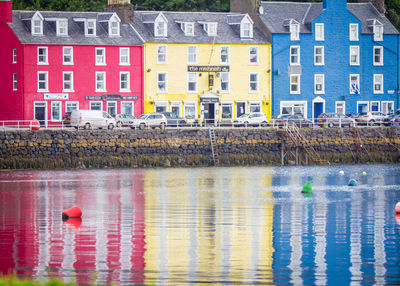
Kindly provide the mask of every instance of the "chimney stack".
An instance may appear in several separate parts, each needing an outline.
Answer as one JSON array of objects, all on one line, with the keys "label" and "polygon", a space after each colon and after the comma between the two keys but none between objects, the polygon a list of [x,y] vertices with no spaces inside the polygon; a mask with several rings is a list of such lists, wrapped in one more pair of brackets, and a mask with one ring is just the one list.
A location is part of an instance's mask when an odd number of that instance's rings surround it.
[{"label": "chimney stack", "polygon": [[12,2],[11,0],[9,1],[0,1],[0,23],[12,23]]},{"label": "chimney stack", "polygon": [[132,4],[131,5],[130,0],[108,0],[108,2],[104,9],[105,12],[116,12],[122,23],[125,24],[129,23],[133,21],[134,8]]}]

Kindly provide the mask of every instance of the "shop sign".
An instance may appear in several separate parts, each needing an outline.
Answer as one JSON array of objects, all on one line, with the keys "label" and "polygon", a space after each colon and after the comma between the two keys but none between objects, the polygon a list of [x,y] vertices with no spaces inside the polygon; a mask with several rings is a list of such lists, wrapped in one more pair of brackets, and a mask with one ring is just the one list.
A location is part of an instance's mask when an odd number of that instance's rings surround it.
[{"label": "shop sign", "polygon": [[229,66],[188,66],[188,72],[229,72],[230,69]]},{"label": "shop sign", "polygon": [[102,96],[85,96],[85,99],[88,100],[97,100],[110,101],[129,100],[138,100],[138,96],[122,96],[118,94],[105,94]]},{"label": "shop sign", "polygon": [[50,93],[46,93],[48,94],[44,94],[44,100],[67,100],[69,99],[69,95],[68,94]]}]

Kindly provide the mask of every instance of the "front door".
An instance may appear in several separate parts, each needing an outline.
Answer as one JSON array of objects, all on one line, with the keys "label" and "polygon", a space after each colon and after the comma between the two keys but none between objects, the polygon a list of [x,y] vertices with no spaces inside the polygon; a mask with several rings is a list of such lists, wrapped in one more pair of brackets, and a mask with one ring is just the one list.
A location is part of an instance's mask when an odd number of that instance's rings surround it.
[{"label": "front door", "polygon": [[237,118],[246,113],[246,103],[244,102],[237,102],[236,105],[236,116]]},{"label": "front door", "polygon": [[204,116],[205,124],[214,123],[215,115],[215,103],[204,103]]},{"label": "front door", "polygon": [[316,120],[321,113],[323,113],[323,103],[321,102],[315,102],[314,105],[314,119]]},{"label": "front door", "polygon": [[34,104],[35,119],[37,119],[40,123],[41,126],[45,126],[46,124],[46,103],[42,102],[39,102]]}]

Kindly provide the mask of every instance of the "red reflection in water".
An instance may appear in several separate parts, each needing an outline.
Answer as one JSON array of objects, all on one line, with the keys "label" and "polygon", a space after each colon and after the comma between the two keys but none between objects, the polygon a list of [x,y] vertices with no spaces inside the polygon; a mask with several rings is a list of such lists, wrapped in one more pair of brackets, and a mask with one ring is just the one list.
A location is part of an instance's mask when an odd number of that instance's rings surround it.
[{"label": "red reflection in water", "polygon": [[[0,272],[5,275],[12,271],[19,275],[38,277],[49,275],[75,281],[79,284],[94,283],[94,273],[98,274],[98,282],[104,284],[114,281],[120,281],[123,272],[130,271],[131,282],[135,284],[144,284],[145,221],[144,206],[143,173],[139,171],[131,173],[127,178],[120,178],[108,170],[109,177],[101,178],[101,172],[52,172],[51,178],[47,177],[41,172],[20,172],[17,179],[7,180],[2,173],[0,177]],[[84,213],[82,219],[70,219],[64,222],[61,219],[62,210],[73,204],[79,205]],[[129,228],[128,239],[126,229],[122,229],[123,221],[129,217],[133,223],[123,224]],[[123,192],[130,192],[131,202],[123,202]],[[127,242],[122,250],[121,242],[124,238]],[[130,187],[126,187],[127,179]],[[121,186],[122,179],[125,185]]]}]

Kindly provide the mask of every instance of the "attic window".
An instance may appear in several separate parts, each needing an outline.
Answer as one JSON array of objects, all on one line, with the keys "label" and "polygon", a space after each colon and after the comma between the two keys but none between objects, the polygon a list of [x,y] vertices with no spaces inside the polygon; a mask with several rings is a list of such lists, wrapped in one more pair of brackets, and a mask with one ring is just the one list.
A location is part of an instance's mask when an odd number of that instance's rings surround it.
[{"label": "attic window", "polygon": [[118,21],[114,20],[109,22],[109,35],[112,36],[119,36],[120,34],[120,26]]},{"label": "attic window", "polygon": [[242,22],[240,28],[241,38],[252,38],[253,36],[253,28],[252,23],[248,22]]},{"label": "attic window", "polygon": [[299,23],[294,23],[294,22],[290,24],[290,35],[291,41],[294,41],[299,40],[299,35],[300,27]]},{"label": "attic window", "polygon": [[167,25],[165,21],[161,19],[157,19],[155,22],[155,36],[158,37],[167,37]]},{"label": "attic window", "polygon": [[68,21],[65,19],[59,19],[61,20],[57,20],[56,24],[57,30],[57,35],[60,36],[67,36],[68,34]]},{"label": "attic window", "polygon": [[180,25],[180,26],[182,30],[185,34],[185,36],[194,36],[194,23],[190,22],[182,22]]},{"label": "attic window", "polygon": [[85,36],[96,36],[96,20],[92,19],[88,19],[85,23]]},{"label": "attic window", "polygon": [[202,23],[203,25],[203,29],[207,32],[208,36],[217,36],[217,23],[215,22],[209,22],[207,23]]},{"label": "attic window", "polygon": [[31,31],[32,35],[43,35],[43,19],[39,13],[38,12],[32,17],[31,24]]},{"label": "attic window", "polygon": [[383,25],[378,21],[376,21],[373,26],[374,41],[382,41],[383,39]]}]

